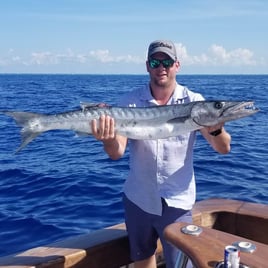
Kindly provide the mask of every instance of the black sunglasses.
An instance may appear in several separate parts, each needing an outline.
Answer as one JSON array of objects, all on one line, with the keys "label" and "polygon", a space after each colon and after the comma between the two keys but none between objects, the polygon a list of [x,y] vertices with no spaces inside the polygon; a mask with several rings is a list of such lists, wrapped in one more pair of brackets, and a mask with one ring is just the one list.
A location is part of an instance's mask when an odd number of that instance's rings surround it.
[{"label": "black sunglasses", "polygon": [[162,64],[164,68],[168,68],[172,66],[173,66],[173,65],[175,61],[172,59],[165,59],[161,60],[155,59],[149,59],[148,62],[149,62],[149,66],[153,69],[155,69],[159,67],[161,63],[162,63]]}]

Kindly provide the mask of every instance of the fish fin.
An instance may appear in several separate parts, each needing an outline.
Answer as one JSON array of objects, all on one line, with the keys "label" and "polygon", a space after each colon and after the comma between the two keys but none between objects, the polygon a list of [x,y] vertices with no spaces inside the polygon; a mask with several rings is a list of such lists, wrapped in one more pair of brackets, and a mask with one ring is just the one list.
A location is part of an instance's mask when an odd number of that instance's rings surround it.
[{"label": "fish fin", "polygon": [[37,117],[40,117],[41,115],[37,113],[25,112],[6,111],[5,111],[3,113],[13,118],[17,124],[18,125],[24,127],[29,121],[30,120]]},{"label": "fish fin", "polygon": [[110,106],[104,103],[92,103],[82,102],[81,101],[80,106],[83,112],[84,111],[88,109],[95,108],[99,108],[108,107]]},{"label": "fish fin", "polygon": [[36,132],[34,133],[28,130],[29,131],[22,131],[21,134],[22,140],[21,144],[17,150],[16,149],[15,154],[19,153],[23,148],[33,140],[39,135],[42,133],[40,132]]},{"label": "fish fin", "polygon": [[189,116],[180,116],[182,117],[178,117],[168,120],[167,123],[172,123],[170,124],[175,123],[182,123],[186,121],[188,118],[189,120]]},{"label": "fish fin", "polygon": [[17,124],[18,125],[22,127],[23,127],[21,131],[21,136],[22,140],[21,144],[15,153],[17,153],[23,149],[23,148],[35,138],[43,132],[32,132],[27,126],[28,122],[32,119],[38,117],[42,116],[41,115],[36,113],[24,112],[4,111],[3,112],[3,113],[13,118]]},{"label": "fish fin", "polygon": [[97,103],[81,102],[80,101],[80,106],[83,111],[90,108],[97,107],[98,107],[99,104]]}]

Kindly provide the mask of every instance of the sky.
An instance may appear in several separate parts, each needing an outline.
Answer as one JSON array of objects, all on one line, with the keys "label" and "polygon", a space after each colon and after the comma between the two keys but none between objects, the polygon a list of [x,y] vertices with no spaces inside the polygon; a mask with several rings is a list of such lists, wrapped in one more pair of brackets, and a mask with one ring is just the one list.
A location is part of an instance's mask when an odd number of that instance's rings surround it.
[{"label": "sky", "polygon": [[0,2],[0,73],[50,73],[83,74],[146,74],[145,62],[149,43],[158,39],[167,39],[175,43],[181,66],[180,73],[185,74],[268,74],[268,0],[168,0],[162,1],[150,0],[10,0]]}]

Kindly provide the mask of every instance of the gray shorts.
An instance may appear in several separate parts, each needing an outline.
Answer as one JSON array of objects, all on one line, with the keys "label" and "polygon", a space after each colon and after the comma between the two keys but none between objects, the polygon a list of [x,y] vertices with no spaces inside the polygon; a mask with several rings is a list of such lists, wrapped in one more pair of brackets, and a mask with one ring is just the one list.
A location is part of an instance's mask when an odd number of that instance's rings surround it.
[{"label": "gray shorts", "polygon": [[174,267],[176,263],[177,256],[179,251],[176,247],[166,242],[163,236],[163,231],[166,226],[172,223],[181,221],[191,223],[192,221],[192,216],[191,211],[181,209],[168,206],[162,198],[162,216],[147,213],[141,209],[133,203],[123,194],[123,202],[125,210],[125,220],[130,242],[131,257],[133,261],[137,261],[146,259],[154,254],[156,250],[157,246],[157,239],[160,238],[163,247],[166,264],[166,267]]}]

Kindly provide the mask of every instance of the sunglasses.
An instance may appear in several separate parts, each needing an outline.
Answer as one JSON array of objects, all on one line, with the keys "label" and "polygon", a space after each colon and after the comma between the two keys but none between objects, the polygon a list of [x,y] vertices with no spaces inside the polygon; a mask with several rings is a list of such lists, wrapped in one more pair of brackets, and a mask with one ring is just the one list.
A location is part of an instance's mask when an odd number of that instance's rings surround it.
[{"label": "sunglasses", "polygon": [[159,67],[160,65],[161,64],[162,64],[164,68],[168,68],[172,66],[173,66],[173,65],[175,61],[172,59],[165,59],[161,60],[155,59],[149,59],[149,66],[153,69],[155,69]]}]

